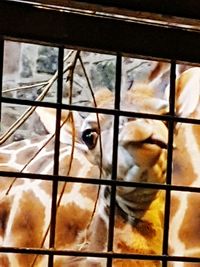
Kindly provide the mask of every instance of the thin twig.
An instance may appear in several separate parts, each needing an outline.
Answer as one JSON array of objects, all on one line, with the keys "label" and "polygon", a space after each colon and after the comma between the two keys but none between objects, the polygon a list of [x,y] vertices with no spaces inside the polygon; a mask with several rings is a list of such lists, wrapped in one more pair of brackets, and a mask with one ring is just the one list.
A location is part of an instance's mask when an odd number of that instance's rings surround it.
[{"label": "thin twig", "polygon": [[69,69],[69,73],[67,79],[69,81],[70,85],[69,102],[70,106],[72,103],[72,92],[73,88],[74,72],[75,68],[80,52],[81,51],[76,51],[74,58],[71,64],[71,68]]},{"label": "thin twig", "polygon": [[[99,118],[99,114],[97,113],[96,113],[98,128],[99,134],[100,152],[100,162],[99,171],[100,171],[99,175],[99,179],[101,179],[102,175],[102,168],[103,152],[102,148],[101,131],[100,122]],[[88,76],[84,65],[82,59],[80,55],[79,56],[79,60],[81,64],[86,80],[91,93],[95,108],[97,105],[94,93],[91,85],[90,80]],[[86,234],[89,229],[91,225],[96,212],[98,200],[99,200],[101,185],[98,185],[97,197],[95,202],[93,211],[91,215],[90,220],[88,224],[86,230]],[[86,239],[87,241],[87,236]]]},{"label": "thin twig", "polygon": [[[97,105],[95,97],[90,80],[87,74],[87,72],[83,63],[81,56],[79,54],[79,60],[81,64],[81,66],[83,70],[88,86],[91,93],[92,98],[94,103],[94,106],[97,107]],[[99,134],[100,148],[100,177],[98,178],[101,178],[102,174],[102,160],[103,154],[102,145],[101,134]],[[98,128],[99,133],[101,133],[101,129],[100,124],[99,115],[100,114],[96,113]]]},{"label": "thin twig", "polygon": [[[50,221],[46,230],[41,243],[40,244],[40,248],[42,248],[43,247],[45,242],[50,229]],[[65,190],[65,183],[61,191],[61,193],[58,200],[57,204],[57,208],[59,207],[61,200]],[[65,124],[70,118],[70,112],[67,117],[62,123],[60,127],[61,129]],[[36,255],[31,265],[31,267],[34,267],[35,264],[39,255]],[[41,148],[44,148],[49,142],[51,140],[55,137],[55,132],[48,140],[48,142]],[[70,167],[69,170],[71,167],[70,165]]]},{"label": "thin twig", "polygon": [[16,91],[28,89],[31,89],[35,87],[43,86],[47,84],[48,84],[49,81],[43,81],[45,82],[35,83],[30,85],[20,86],[14,88],[8,89],[3,90],[2,93],[6,93]]},{"label": "thin twig", "polygon": [[[67,173],[67,177],[68,175],[69,177],[72,166],[73,158],[75,147],[75,128],[73,115],[72,111],[69,111],[69,113],[67,117],[62,124],[61,128],[69,119],[72,125],[72,147],[70,157],[69,167]],[[69,72],[68,77],[69,77],[70,85],[70,95],[69,102],[71,105],[72,101],[72,97],[73,81],[73,77],[74,71],[78,57],[79,53],[79,51],[77,51],[74,59],[70,65],[70,68],[68,68]],[[60,208],[59,207],[63,196],[67,185],[67,182],[64,182],[62,189],[57,202],[56,209]],[[41,246],[42,248],[49,232],[51,223],[50,221],[49,224],[46,230],[42,240],[40,248]],[[31,267],[34,267],[38,257],[38,255],[36,255],[32,263]]]}]

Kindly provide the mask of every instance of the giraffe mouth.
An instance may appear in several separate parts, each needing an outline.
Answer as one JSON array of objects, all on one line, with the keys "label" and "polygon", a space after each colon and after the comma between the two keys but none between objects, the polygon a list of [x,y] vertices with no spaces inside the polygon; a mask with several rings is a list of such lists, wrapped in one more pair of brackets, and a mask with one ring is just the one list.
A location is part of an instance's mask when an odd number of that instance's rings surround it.
[{"label": "giraffe mouth", "polygon": [[164,142],[161,140],[150,137],[145,140],[139,143],[146,144],[150,144],[159,146],[161,149],[167,149],[168,147],[168,145]]}]

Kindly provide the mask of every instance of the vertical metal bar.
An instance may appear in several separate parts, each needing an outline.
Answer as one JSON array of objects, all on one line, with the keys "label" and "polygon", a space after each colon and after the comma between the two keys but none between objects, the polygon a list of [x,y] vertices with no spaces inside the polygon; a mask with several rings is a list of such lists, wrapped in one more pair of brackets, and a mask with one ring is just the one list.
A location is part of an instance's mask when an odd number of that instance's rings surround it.
[{"label": "vertical metal bar", "polygon": [[2,117],[1,119],[2,113],[2,93],[3,77],[3,64],[4,48],[4,42],[3,38],[0,38],[0,131],[1,129],[1,123]]},{"label": "vertical metal bar", "polygon": [[[116,189],[116,185],[113,185],[111,189],[110,204],[109,224],[108,239],[108,244],[107,248],[110,253],[113,249],[114,228],[115,214],[115,205]],[[112,166],[112,175],[111,179],[116,181],[117,177],[117,171],[118,151],[118,143],[119,123],[119,115],[116,115],[114,119],[114,127],[113,132],[114,130],[113,137],[113,145]],[[120,105],[120,101],[121,81],[121,55],[117,55],[116,62],[116,69],[115,90],[115,109],[119,111]],[[112,257],[107,258],[107,267],[111,267],[112,265]]]},{"label": "vertical metal bar", "polygon": [[[51,214],[50,235],[50,241],[49,246],[50,248],[54,248],[55,244],[55,237],[56,223],[57,201],[58,183],[57,179],[53,181],[52,190],[52,201]],[[54,167],[53,174],[58,176],[59,172],[59,158],[60,138],[60,126],[61,114],[61,110],[59,107],[56,112],[56,131],[55,136],[54,157]],[[64,48],[59,48],[58,61],[58,74],[57,95],[57,103],[62,104],[62,100],[63,82],[63,64],[64,52]],[[53,267],[53,262],[54,258],[53,254],[49,256],[48,267]]]},{"label": "vertical metal bar", "polygon": [[[168,145],[167,166],[167,170],[166,183],[170,185],[171,185],[172,179],[172,170],[173,150],[174,130],[174,120],[170,120],[168,123]],[[170,200],[171,194],[171,190],[169,187],[166,191],[165,206],[164,226],[163,241],[163,255],[168,255],[168,245],[169,225],[170,209],[170,205],[171,201]],[[170,87],[169,108],[169,114],[174,117],[175,111],[175,92],[176,86],[175,82],[176,78],[176,62],[172,60],[171,64],[170,73]],[[167,267],[167,260],[163,260],[163,267]]]}]

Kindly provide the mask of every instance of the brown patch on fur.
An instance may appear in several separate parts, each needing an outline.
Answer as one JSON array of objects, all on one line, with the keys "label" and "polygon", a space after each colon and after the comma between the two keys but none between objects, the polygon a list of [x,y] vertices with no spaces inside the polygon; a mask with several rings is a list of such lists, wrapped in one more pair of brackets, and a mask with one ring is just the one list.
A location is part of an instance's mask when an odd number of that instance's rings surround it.
[{"label": "brown patch on fur", "polygon": [[188,254],[186,251],[185,256],[193,257],[200,258],[200,251],[195,252],[195,250],[192,254],[191,252],[190,250]]},{"label": "brown patch on fur", "polygon": [[9,190],[8,189],[13,181],[14,181],[15,178],[11,178],[10,176],[10,178],[6,177],[0,177],[0,190],[1,192],[5,190]]},{"label": "brown patch on fur", "polygon": [[147,221],[139,220],[138,224],[137,222],[135,227],[136,229],[140,234],[146,238],[150,238],[150,239],[156,236],[156,231],[153,227],[153,224]]},{"label": "brown patch on fur", "polygon": [[[53,155],[48,155],[50,156],[44,156],[40,158],[35,161],[33,162],[35,163],[30,164],[26,170],[27,171],[33,173],[42,173],[47,165],[50,163],[48,162],[53,162]],[[49,172],[48,174],[50,174]]]},{"label": "brown patch on fur", "polygon": [[193,132],[197,143],[200,150],[200,137],[199,139],[200,135],[200,126],[198,125],[193,125]]},{"label": "brown patch on fur", "polygon": [[15,172],[19,171],[19,170],[10,166],[6,165],[2,166],[0,166],[0,170],[3,171]]},{"label": "brown patch on fur", "polygon": [[126,220],[121,216],[117,214],[115,214],[119,216],[115,216],[115,228],[119,228],[119,229],[124,227],[126,223]]},{"label": "brown patch on fur", "polygon": [[22,146],[26,146],[26,142],[23,140],[21,141],[13,142],[13,143],[7,146],[6,145],[6,150],[16,150],[14,151],[19,150],[17,149],[24,147]]},{"label": "brown patch on fur", "polygon": [[71,203],[65,206],[60,206],[57,212],[56,231],[56,248],[68,247],[74,243],[79,233],[87,227],[91,215],[89,211],[85,210],[82,209],[75,204]]},{"label": "brown patch on fur", "polygon": [[69,171],[70,164],[71,158],[70,154],[68,157],[67,155],[64,159],[60,160],[59,169],[59,175],[66,175],[66,176],[68,175],[77,177],[77,174],[82,167],[82,165],[80,161],[74,158],[73,157],[72,165],[70,170],[70,174]]},{"label": "brown patch on fur", "polygon": [[[148,239],[151,239],[155,237],[156,235],[156,231],[153,226],[153,224],[147,221],[143,220],[138,220],[134,226],[132,227],[132,231],[134,232],[136,231],[143,236]],[[123,216],[118,215],[115,220],[115,227],[121,229],[127,224],[127,222],[126,220],[121,217]]]},{"label": "brown patch on fur", "polygon": [[150,261],[134,260],[128,260],[116,259],[114,260],[113,261],[113,265],[111,266],[116,267],[161,267],[161,264],[157,261]]},{"label": "brown patch on fur", "polygon": [[32,146],[33,144],[37,144],[42,141],[46,139],[47,140],[48,135],[47,134],[49,133],[43,135],[31,137],[31,142]]},{"label": "brown patch on fur", "polygon": [[6,154],[0,153],[0,162],[1,164],[4,163],[8,162],[10,158],[10,156]]},{"label": "brown patch on fur", "polygon": [[[30,254],[15,254],[14,256],[18,259],[19,265],[21,267],[33,266],[32,265],[32,264],[36,258],[35,264],[34,262],[34,266],[40,266],[40,262],[43,256],[36,255]],[[10,266],[13,267],[13,266],[14,265]]]},{"label": "brown patch on fur", "polygon": [[[90,262],[85,265],[88,267],[102,267],[102,264],[97,262],[92,262],[94,263]],[[76,266],[79,267],[81,266]]]},{"label": "brown patch on fur", "polygon": [[200,263],[184,263],[184,267],[200,267]]},{"label": "brown patch on fur", "polygon": [[87,173],[86,176],[88,178],[99,178],[100,176],[100,172],[98,167],[96,166],[92,166],[91,164],[90,169]]},{"label": "brown patch on fur", "polygon": [[91,267],[102,267],[101,263],[90,263],[86,266]]},{"label": "brown patch on fur", "polygon": [[[58,196],[60,196],[63,191],[64,195],[67,194],[68,194],[73,190],[73,186],[76,186],[76,184],[71,182],[59,182],[58,185]],[[61,203],[62,205],[62,200]]]},{"label": "brown patch on fur", "polygon": [[[58,195],[60,194],[63,189],[63,187],[65,187],[64,192],[64,194],[69,193],[71,192],[72,188],[75,183],[67,182],[59,182],[58,185]],[[40,185],[41,189],[42,188],[50,197],[52,193],[52,181],[42,181]]]},{"label": "brown patch on fur", "polygon": [[53,266],[56,267],[62,267],[63,265],[63,261],[60,259],[54,259],[54,263]]},{"label": "brown patch on fur", "polygon": [[[74,257],[61,257],[63,258],[56,259],[54,262],[54,267],[105,267],[99,262],[89,262],[89,260],[85,258]],[[74,262],[70,262],[70,260],[68,260],[72,258],[73,260],[74,258]],[[98,260],[101,261],[101,259]]]},{"label": "brown patch on fur", "polygon": [[170,219],[171,221],[179,208],[180,203],[180,199],[179,199],[175,196],[171,195],[171,199],[170,214]]},{"label": "brown patch on fur", "polygon": [[200,246],[200,230],[199,232],[200,226],[200,209],[199,211],[200,196],[199,194],[191,193],[188,197],[188,205],[181,227],[179,231],[179,236],[181,240],[185,245],[187,250],[188,249],[198,247]]},{"label": "brown patch on fur", "polygon": [[[67,182],[65,188],[65,193],[70,193],[72,189],[75,184],[76,183],[71,183],[73,182],[69,183],[71,182]],[[60,189],[62,189],[65,183],[66,182],[61,182],[59,183]]]},{"label": "brown patch on fur", "polygon": [[98,186],[94,185],[84,184],[81,185],[80,193],[85,197],[89,198],[94,201],[96,201],[97,195]]},{"label": "brown patch on fur", "polygon": [[167,71],[168,71],[169,67],[169,63],[163,62],[158,62],[158,64],[156,64],[156,66],[151,72],[149,76],[149,81],[151,81],[157,78],[157,76],[158,76],[163,73]]},{"label": "brown patch on fur", "polygon": [[[7,177],[1,176],[0,179],[0,188],[1,194],[5,189],[5,194],[6,192],[9,188],[11,185],[14,186],[21,185],[24,183],[24,180],[20,179],[22,178],[18,178],[16,179],[11,177]],[[2,171],[11,171],[9,172],[15,171],[19,171],[6,166],[1,166],[0,169]],[[12,184],[13,183],[14,179],[15,181],[13,185]]]},{"label": "brown patch on fur", "polygon": [[[71,192],[72,188],[75,183],[67,182],[59,182],[58,185],[58,196],[59,196],[63,189],[64,187],[64,194],[69,193]],[[52,181],[42,181],[40,185],[41,189],[42,188],[50,197],[52,193]]]},{"label": "brown patch on fur", "polygon": [[[175,142],[177,149],[174,149],[173,158],[173,184],[178,185],[183,185],[187,186],[191,184],[191,183],[197,179],[196,175],[193,170],[193,167],[191,161],[191,155],[187,152],[187,148],[185,146],[186,141],[183,133],[184,131],[184,126],[180,126],[177,136],[175,138]],[[186,125],[185,127],[191,127],[190,125]]]},{"label": "brown patch on fur", "polygon": [[55,138],[54,138],[50,139],[50,141],[46,144],[45,148],[45,152],[49,152],[54,150],[55,142]]},{"label": "brown patch on fur", "polygon": [[121,252],[122,253],[130,253],[145,254],[154,254],[156,253],[152,250],[148,248],[146,248],[144,247],[143,249],[131,247],[126,245],[126,243],[122,241],[121,240],[118,244],[118,248]]},{"label": "brown patch on fur", "polygon": [[174,249],[171,247],[169,247],[168,250],[168,254],[170,255],[174,255]]},{"label": "brown patch on fur", "polygon": [[[39,200],[33,193],[32,191],[24,192],[19,202],[19,206],[12,226],[11,233],[13,241],[13,246],[20,247],[40,247],[42,239],[44,222],[45,210],[42,204]],[[31,264],[34,258],[34,255],[22,255],[18,254],[20,255],[16,255],[21,266],[27,267]]]},{"label": "brown patch on fur", "polygon": [[7,224],[7,223],[9,216],[11,208],[11,205],[12,199],[8,197],[4,197],[0,202],[0,235],[3,239],[6,230]]},{"label": "brown patch on fur", "polygon": [[52,195],[52,181],[41,181],[40,188],[43,190],[50,196]]},{"label": "brown patch on fur", "polygon": [[36,153],[38,149],[38,147],[36,146],[31,146],[33,147],[29,147],[28,150],[26,147],[17,154],[16,161],[17,164],[26,164]]},{"label": "brown patch on fur", "polygon": [[95,217],[93,224],[90,230],[91,231],[89,235],[89,241],[90,243],[89,250],[96,251],[104,251],[105,247],[106,247],[108,228],[104,220],[99,216]]},{"label": "brown patch on fur", "polygon": [[7,255],[0,255],[0,266],[3,267],[10,267],[10,265],[9,260]]},{"label": "brown patch on fur", "polygon": [[76,184],[71,182],[59,182],[58,189],[58,190],[59,195],[63,189],[64,186],[64,194],[66,194],[71,192],[73,188],[73,186],[76,186]]}]

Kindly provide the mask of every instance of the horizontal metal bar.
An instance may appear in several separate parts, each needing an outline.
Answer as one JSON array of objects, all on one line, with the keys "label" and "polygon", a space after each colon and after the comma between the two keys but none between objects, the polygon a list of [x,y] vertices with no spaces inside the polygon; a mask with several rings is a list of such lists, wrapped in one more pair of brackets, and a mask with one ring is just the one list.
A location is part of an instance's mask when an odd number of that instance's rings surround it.
[{"label": "horizontal metal bar", "polygon": [[15,172],[1,171],[0,172],[0,176],[7,177],[17,177],[17,179],[21,178],[34,179],[40,180],[51,181],[57,180],[61,182],[69,182],[86,184],[103,185],[114,186],[112,185],[127,187],[134,187],[147,188],[165,190],[189,192],[200,193],[200,188],[198,187],[189,186],[185,186],[166,184],[153,183],[141,182],[142,183],[137,182],[133,182],[117,180],[100,179],[96,178],[90,178],[80,177],[52,175],[43,174]]},{"label": "horizontal metal bar", "polygon": [[2,97],[1,99],[0,97],[1,103],[25,105],[26,106],[46,107],[51,108],[76,111],[85,112],[96,113],[101,114],[122,116],[127,117],[144,118],[156,120],[168,121],[172,121],[176,122],[193,124],[197,125],[200,124],[200,119],[187,118],[183,117],[176,117],[169,115],[162,115],[146,113],[133,112],[133,111],[118,110],[112,109],[98,108],[86,106],[82,106],[65,104],[46,102],[35,101],[23,99],[19,99]]},{"label": "horizontal metal bar", "polygon": [[200,17],[198,10],[200,9],[200,5],[198,1],[192,0],[189,2],[186,0],[177,0],[172,4],[170,0],[156,0],[158,1],[152,0],[148,0],[144,2],[137,0],[126,0],[122,1],[110,0],[74,0],[70,1],[62,0],[0,0],[2,1],[19,2],[35,4],[40,4],[48,6],[52,6],[56,8],[68,8],[81,9],[93,11],[98,12],[105,12],[122,14],[127,11],[136,13],[144,16],[145,12],[147,17],[150,13],[154,16],[159,15],[162,19],[163,15],[168,16],[175,16],[177,20],[178,16],[182,19],[199,19]]},{"label": "horizontal metal bar", "polygon": [[68,250],[45,249],[28,248],[8,247],[0,247],[0,253],[7,253],[28,254],[50,255],[71,256],[93,257],[102,258],[113,258],[124,259],[151,260],[155,260],[159,261],[164,260],[170,261],[187,262],[199,262],[199,257],[188,257],[178,256],[158,255],[154,255],[148,254],[144,255],[140,254],[126,253],[104,252],[92,252]]},{"label": "horizontal metal bar", "polygon": [[200,33],[197,31],[166,26],[153,25],[132,21],[121,20],[116,18],[107,18],[93,14],[81,14],[61,11],[44,8],[40,8],[29,4],[10,2],[1,2],[0,15],[0,35],[9,38],[19,38],[26,41],[44,43],[51,45],[74,47],[80,49],[85,49],[95,51],[104,51],[110,53],[114,53],[121,52],[128,55],[139,55],[153,58],[168,59],[176,59],[180,61],[199,63]]},{"label": "horizontal metal bar", "polygon": [[138,0],[100,0],[72,0],[71,2],[97,5],[98,4],[102,6],[114,7],[119,8],[123,8],[136,11],[145,12],[149,12],[161,14],[166,15],[181,16],[179,17],[193,18],[200,19],[200,2],[196,0],[189,0],[191,1],[183,0],[177,0],[173,1],[173,3],[169,0],[164,0],[166,1],[160,0],[148,0],[144,1]]}]

